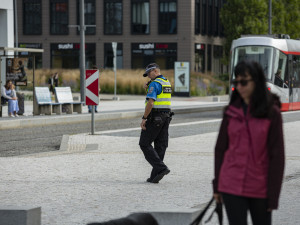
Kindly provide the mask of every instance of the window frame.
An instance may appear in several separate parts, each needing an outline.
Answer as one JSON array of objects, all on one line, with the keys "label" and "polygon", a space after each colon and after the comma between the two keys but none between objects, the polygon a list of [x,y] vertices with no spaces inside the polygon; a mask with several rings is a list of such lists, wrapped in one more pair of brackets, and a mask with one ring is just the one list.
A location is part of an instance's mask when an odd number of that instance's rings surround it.
[{"label": "window frame", "polygon": [[[42,27],[43,23],[42,18],[42,0],[23,0],[22,5],[24,6],[22,7],[23,13],[23,35],[42,35]],[[31,4],[34,3],[39,3],[40,5],[40,9],[39,13],[40,19],[40,24],[30,23],[35,27],[39,27],[40,31],[36,33],[28,32],[26,30],[26,24],[30,24],[28,23],[26,23],[26,14],[28,13],[25,13],[25,4]]]},{"label": "window frame", "polygon": [[220,22],[220,4],[219,0],[215,0],[215,3],[213,9],[214,13],[213,30],[213,35],[215,36],[219,36],[220,30],[219,26]]},{"label": "window frame", "polygon": [[194,29],[195,35],[197,35],[201,34],[201,1],[199,0],[195,0],[195,10],[194,21],[195,19],[194,23],[195,25]]},{"label": "window frame", "polygon": [[207,35],[207,13],[208,15],[207,10],[207,0],[202,0],[201,9],[202,14],[201,19],[201,34],[203,35]]},{"label": "window frame", "polygon": [[[50,3],[49,7],[50,13],[50,24],[49,22],[50,35],[69,35],[69,26],[68,28],[69,24],[69,0],[50,0],[49,5]],[[64,32],[57,33],[53,33],[52,30],[52,26],[56,24],[63,24],[61,23],[52,23],[53,13],[52,8],[52,4],[56,4],[57,3],[66,3],[67,5],[67,13],[66,11],[67,17],[67,21],[66,25],[67,29],[65,30],[67,30],[64,34]]]},{"label": "window frame", "polygon": [[[174,34],[176,35],[178,31],[178,1],[176,0],[159,0],[158,3],[158,34],[163,35],[174,35]],[[160,4],[163,3],[171,3],[174,2],[176,3],[176,32],[172,33],[165,32],[161,32],[160,28],[162,27],[162,24],[161,26],[160,21],[162,21],[160,9]],[[170,25],[168,28],[169,31],[170,27]],[[169,15],[168,18],[169,20]],[[169,11],[168,13],[170,13]],[[170,24],[170,21],[169,22]]]},{"label": "window frame", "polygon": [[[85,0],[84,3],[85,5],[92,2],[94,6],[95,11],[94,12],[94,18],[95,24],[86,24],[87,18],[86,20],[87,15],[93,15],[90,13],[84,13],[85,18],[84,16],[85,25],[96,25],[96,0]],[[76,4],[77,25],[80,25],[80,0],[77,0],[76,2],[77,6]],[[86,27],[85,31],[85,35],[96,35],[96,27]],[[81,30],[77,29],[77,35],[80,35],[80,31]],[[94,32],[90,31],[91,32],[87,32],[88,30],[89,28],[89,30],[94,29]],[[87,2],[88,1],[90,2]]]},{"label": "window frame", "polygon": [[[151,33],[151,19],[150,17],[151,13],[150,0],[131,0],[131,35],[150,35]],[[149,25],[147,26],[149,26],[148,33],[140,33],[134,32],[133,25],[133,4],[135,3],[148,3],[149,9],[148,21]]]},{"label": "window frame", "polygon": [[[124,21],[123,15],[123,11],[124,7],[123,0],[104,0],[103,3],[103,34],[106,35],[123,35],[123,19]],[[116,32],[118,33],[107,33],[106,28],[106,27],[108,23],[106,23],[106,6],[105,8],[106,3],[121,3],[121,28],[120,33]]]}]

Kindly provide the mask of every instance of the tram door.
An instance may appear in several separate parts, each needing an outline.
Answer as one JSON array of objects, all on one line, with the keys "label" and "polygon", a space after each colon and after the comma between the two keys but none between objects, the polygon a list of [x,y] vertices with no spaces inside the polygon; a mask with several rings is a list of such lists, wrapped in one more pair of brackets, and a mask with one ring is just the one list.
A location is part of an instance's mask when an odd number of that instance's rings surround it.
[{"label": "tram door", "polygon": [[298,55],[293,55],[291,68],[289,75],[290,85],[290,109],[288,110],[300,110],[300,56]]}]

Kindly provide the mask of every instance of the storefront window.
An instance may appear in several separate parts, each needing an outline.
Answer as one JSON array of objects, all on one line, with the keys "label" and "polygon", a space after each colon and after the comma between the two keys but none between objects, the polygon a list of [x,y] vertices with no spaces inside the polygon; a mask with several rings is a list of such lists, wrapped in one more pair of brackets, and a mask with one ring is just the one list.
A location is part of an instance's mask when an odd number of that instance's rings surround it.
[{"label": "storefront window", "polygon": [[[79,68],[80,62],[80,44],[78,43],[61,43],[57,44],[51,44],[51,68],[68,68],[70,69],[75,68]],[[85,45],[85,67],[88,68],[92,68],[96,61],[96,56],[95,58],[96,52],[96,44],[92,43],[89,43]]]},{"label": "storefront window", "polygon": [[213,48],[213,72],[218,75],[222,74],[223,72],[223,67],[221,61],[221,60],[223,56],[223,47],[221,46],[214,45]]},{"label": "storefront window", "polygon": [[68,34],[69,32],[68,25],[69,21],[68,4],[68,0],[50,0],[50,33],[54,35],[61,35]]},{"label": "storefront window", "polygon": [[[105,43],[104,46],[104,68],[112,68],[114,67],[113,62],[114,55],[113,52],[112,43]],[[122,43],[118,43],[117,46],[117,67],[118,69],[122,69],[123,67],[123,45]]]},{"label": "storefront window", "polygon": [[149,5],[149,1],[141,0],[132,0],[132,9],[131,13],[132,19],[132,34],[149,34],[150,32],[150,23]]},{"label": "storefront window", "polygon": [[144,68],[149,64],[155,62],[159,65],[161,69],[174,69],[174,62],[177,61],[177,43],[133,43],[132,46],[132,68],[135,69],[140,68]]},{"label": "storefront window", "polygon": [[194,71],[196,72],[200,72],[204,73],[205,71],[205,44],[195,44],[195,64]]},{"label": "storefront window", "polygon": [[[96,0],[84,0],[84,11],[85,19],[84,17],[85,25],[96,25],[95,8],[96,8],[95,1]],[[85,34],[90,35],[94,35],[96,32],[96,27],[86,27]],[[77,23],[79,26],[80,22],[80,7],[79,0],[77,0]],[[77,28],[77,34],[80,34],[80,32]]]},{"label": "storefront window", "polygon": [[41,14],[42,14],[41,4],[41,0],[23,0],[23,34],[26,35],[38,35],[42,34],[42,18]]},{"label": "storefront window", "polygon": [[173,0],[160,0],[159,5],[159,34],[176,34],[177,32],[177,2]]},{"label": "storefront window", "polygon": [[212,45],[208,44],[210,45],[207,45],[207,70],[210,71],[212,70]]},{"label": "storefront window", "polygon": [[122,12],[123,8],[122,0],[105,0],[104,3],[104,34],[122,34],[122,26],[123,16]]}]

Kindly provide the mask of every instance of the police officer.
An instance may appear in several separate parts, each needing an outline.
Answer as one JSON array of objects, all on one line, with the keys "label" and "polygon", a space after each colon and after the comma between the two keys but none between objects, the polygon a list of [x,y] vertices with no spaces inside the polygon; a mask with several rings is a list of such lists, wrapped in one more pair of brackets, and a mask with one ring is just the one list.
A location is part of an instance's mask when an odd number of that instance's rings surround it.
[{"label": "police officer", "polygon": [[[150,177],[146,181],[152,183],[157,183],[166,175],[170,172],[169,168],[165,165],[163,161],[166,149],[168,146],[168,132],[169,124],[171,120],[173,113],[171,113],[171,85],[169,81],[164,77],[160,73],[160,68],[156,63],[152,63],[147,66],[144,74],[143,75],[144,77],[148,76],[151,80],[147,85],[146,89],[147,93],[145,105],[145,111],[140,125],[142,129],[139,143],[140,147],[144,154],[145,158],[150,164],[153,168]],[[154,141],[154,147],[151,145]]]}]

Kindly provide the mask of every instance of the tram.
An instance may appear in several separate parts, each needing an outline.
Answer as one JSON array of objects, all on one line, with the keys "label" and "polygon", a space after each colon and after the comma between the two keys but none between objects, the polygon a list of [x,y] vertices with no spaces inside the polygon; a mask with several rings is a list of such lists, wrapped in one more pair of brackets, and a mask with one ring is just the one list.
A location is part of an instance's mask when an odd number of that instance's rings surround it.
[{"label": "tram", "polygon": [[[234,68],[240,60],[251,60],[259,62],[262,66],[266,77],[268,89],[279,96],[282,103],[281,111],[300,110],[300,40],[291,40],[288,35],[244,35],[232,42],[230,56],[230,81],[234,79]],[[233,85],[230,91],[234,91]]]}]

